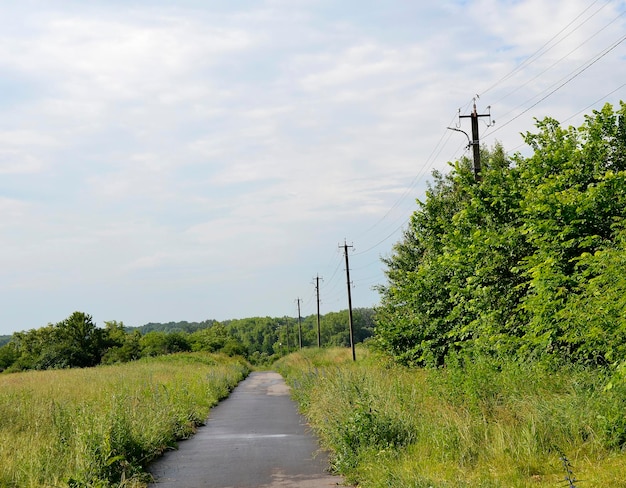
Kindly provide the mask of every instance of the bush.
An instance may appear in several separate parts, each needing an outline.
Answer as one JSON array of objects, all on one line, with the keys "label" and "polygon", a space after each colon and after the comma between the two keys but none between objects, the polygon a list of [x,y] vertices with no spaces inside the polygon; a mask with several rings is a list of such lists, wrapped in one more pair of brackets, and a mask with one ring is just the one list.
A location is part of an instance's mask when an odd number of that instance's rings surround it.
[{"label": "bush", "polygon": [[331,359],[337,351],[307,351],[284,358],[277,365],[292,387],[292,394],[327,448],[332,451],[333,466],[350,481],[365,487],[497,487],[558,486],[564,475],[562,458],[565,454],[575,469],[576,477],[584,480],[587,487],[626,487],[622,468],[626,460],[625,440],[626,424],[626,365],[611,371],[568,365],[555,369],[553,363],[504,361],[477,355],[457,355],[442,369],[414,369],[395,366],[384,360],[376,361],[370,356],[353,364],[346,352],[344,364]]}]

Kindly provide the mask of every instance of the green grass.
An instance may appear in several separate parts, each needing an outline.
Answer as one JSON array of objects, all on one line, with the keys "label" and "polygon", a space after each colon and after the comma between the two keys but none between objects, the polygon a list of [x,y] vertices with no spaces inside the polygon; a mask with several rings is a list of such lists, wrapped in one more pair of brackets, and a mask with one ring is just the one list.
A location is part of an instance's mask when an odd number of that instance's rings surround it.
[{"label": "green grass", "polygon": [[571,368],[551,371],[534,364],[498,364],[482,359],[437,370],[411,369],[395,366],[362,350],[358,351],[359,360],[353,364],[347,350],[307,350],[280,360],[276,366],[292,386],[293,395],[331,453],[336,470],[363,488],[374,487],[567,487],[565,467],[561,458],[564,454],[571,463],[577,487],[626,487],[626,457],[624,432],[626,423],[626,389],[623,382],[612,388],[606,388],[609,378],[606,372]]},{"label": "green grass", "polygon": [[0,375],[0,487],[22,488],[59,487],[144,487],[149,478],[144,469],[148,462],[175,445],[176,440],[188,437],[207,417],[210,409],[249,373],[247,366],[231,358],[200,353],[164,356],[120,365],[92,368],[48,371],[38,371]]}]

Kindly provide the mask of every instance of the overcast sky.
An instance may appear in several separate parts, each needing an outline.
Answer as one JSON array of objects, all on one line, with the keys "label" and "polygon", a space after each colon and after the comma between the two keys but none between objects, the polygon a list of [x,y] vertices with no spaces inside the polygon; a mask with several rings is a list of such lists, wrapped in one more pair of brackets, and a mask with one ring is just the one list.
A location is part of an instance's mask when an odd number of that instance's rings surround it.
[{"label": "overcast sky", "polygon": [[488,145],[500,140],[508,151],[526,151],[519,133],[533,130],[534,118],[553,117],[567,125],[580,125],[585,114],[626,97],[626,4],[620,0],[439,0],[178,0],[174,2],[129,0],[26,0],[0,1],[0,334],[41,327],[80,311],[91,314],[98,325],[113,319],[135,327],[151,322],[218,320],[256,316],[297,316],[296,298],[302,298],[302,315],[316,313],[314,277],[320,275],[321,313],[347,308],[345,264],[339,245],[348,242],[354,307],[373,306],[379,301],[373,286],[385,281],[380,257],[388,255],[426,187],[431,171],[467,154],[465,135],[445,128],[456,125],[470,133],[469,120],[457,116],[470,113],[474,97],[480,114],[490,111],[497,124],[487,128],[488,117],[481,118],[481,140]]}]

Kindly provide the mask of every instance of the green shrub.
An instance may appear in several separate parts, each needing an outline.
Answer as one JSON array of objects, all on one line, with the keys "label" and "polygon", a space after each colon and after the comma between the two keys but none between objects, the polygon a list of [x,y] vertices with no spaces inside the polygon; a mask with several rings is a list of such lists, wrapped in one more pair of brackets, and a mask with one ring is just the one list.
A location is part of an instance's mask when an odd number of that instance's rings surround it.
[{"label": "green shrub", "polygon": [[476,355],[459,355],[443,369],[414,369],[397,366],[368,357],[353,364],[346,353],[344,364],[330,359],[336,351],[307,351],[284,358],[277,365],[292,387],[292,393],[326,448],[330,449],[334,468],[361,487],[555,487],[564,479],[562,456],[566,455],[579,479],[585,479],[585,487],[626,487],[623,476],[626,409],[625,367],[611,371],[569,365],[555,369],[553,363],[506,362]]},{"label": "green shrub", "polygon": [[178,439],[189,437],[206,418],[210,408],[226,395],[249,372],[246,364],[236,359],[205,353],[184,353],[145,359],[120,365],[91,368],[6,374],[0,375],[0,476],[0,486],[15,488],[39,486],[46,487],[104,488],[113,487],[145,486],[148,476],[145,470],[147,463],[175,444]]}]

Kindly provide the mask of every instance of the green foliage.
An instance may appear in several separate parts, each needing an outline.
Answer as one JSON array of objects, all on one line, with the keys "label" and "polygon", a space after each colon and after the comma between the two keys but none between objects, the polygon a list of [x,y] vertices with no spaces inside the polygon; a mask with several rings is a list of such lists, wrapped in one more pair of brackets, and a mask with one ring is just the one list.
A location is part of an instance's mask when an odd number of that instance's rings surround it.
[{"label": "green foliage", "polygon": [[[339,312],[329,312],[323,316],[321,328],[322,330],[321,338],[323,346],[338,347],[350,347],[349,326],[349,314],[348,310],[343,310]],[[362,342],[373,334],[374,318],[374,313],[372,309],[364,308],[357,308],[353,310],[353,322],[354,342],[358,343]]]},{"label": "green foliage", "polygon": [[624,220],[626,216],[626,104],[615,112],[609,104],[586,119],[583,127],[563,129],[551,118],[537,123],[538,133],[525,135],[526,142],[535,150],[533,156],[508,158],[501,147],[482,151],[483,171],[480,183],[473,180],[468,159],[456,163],[448,175],[434,174],[434,181],[411,221],[402,241],[395,245],[392,255],[385,259],[388,284],[380,287],[381,305],[377,310],[376,343],[401,363],[440,366],[455,352],[471,350],[496,357],[542,358],[550,362],[573,362],[605,366],[623,356],[625,339],[624,260]]},{"label": "green foliage", "polygon": [[213,326],[200,330],[191,334],[190,339],[191,344],[194,351],[204,350],[205,351],[214,352],[222,349],[231,336],[222,324],[214,324]]},{"label": "green foliage", "polygon": [[[247,357],[254,364],[269,364],[278,357],[299,348],[299,327],[297,319],[289,317],[272,318],[268,317],[253,317],[244,319],[230,320],[223,323],[229,333],[239,341],[247,351]],[[348,310],[337,312],[331,312],[321,316],[321,342],[323,347],[336,346],[349,346],[349,333]],[[355,308],[353,312],[353,322],[355,343],[361,342],[372,335],[374,326],[374,310],[366,308]],[[314,314],[303,318],[300,325],[302,332],[302,347],[317,346],[317,318]]]},{"label": "green foliage", "polygon": [[190,337],[190,342],[194,351],[202,351],[215,352],[220,351],[229,356],[245,356],[247,353],[245,346],[224,327],[226,326],[216,323],[211,326],[193,333]]},{"label": "green foliage", "polygon": [[293,319],[286,317],[279,318],[263,317],[252,317],[248,318],[229,320],[224,322],[224,326],[233,337],[237,338],[250,355],[256,352],[267,357],[272,357],[276,354],[287,352],[287,344],[293,350],[297,342],[293,325]]},{"label": "green foliage", "polygon": [[141,358],[141,333],[137,330],[128,333],[122,322],[111,321],[105,323],[105,338],[106,350],[102,357],[101,364],[111,364],[127,362]]},{"label": "green foliage", "polygon": [[457,353],[450,357],[445,368],[405,368],[360,351],[355,364],[346,353],[340,361],[335,350],[307,350],[281,359],[276,366],[286,378],[309,423],[332,453],[333,466],[351,482],[363,487],[546,487],[559,486],[564,476],[562,457],[566,454],[578,477],[589,487],[626,486],[624,478],[626,405],[626,366],[622,365],[615,373],[573,365],[563,366],[557,372],[541,362],[520,362],[473,354]]},{"label": "green foliage", "polygon": [[0,371],[2,371],[13,365],[18,359],[20,355],[14,343],[8,343],[0,347]]},{"label": "green foliage", "polygon": [[142,356],[156,356],[181,352],[186,352],[191,351],[191,345],[186,334],[180,332],[164,333],[166,332],[151,331],[141,337],[139,342],[141,349]]},{"label": "green foliage", "polygon": [[41,486],[50,487],[100,488],[130,486],[145,486],[150,478],[146,471],[147,464],[166,450],[175,447],[176,441],[190,436],[207,417],[210,408],[229,393],[234,386],[247,375],[248,369],[243,362],[223,356],[201,352],[176,354],[139,360],[129,364],[67,370],[35,371],[0,376],[0,413],[0,485],[16,488]]},{"label": "green foliage", "polygon": [[74,312],[70,317],[56,324],[26,332],[19,332],[14,334],[11,343],[17,352],[19,356],[10,367],[15,370],[26,369],[47,369],[71,367],[84,367],[93,366],[99,363],[105,346],[105,338],[102,330],[97,328],[90,316],[81,312]]},{"label": "green foliage", "polygon": [[340,374],[336,381],[347,383],[343,386],[347,391],[348,398],[342,398],[343,403],[347,400],[349,407],[344,416],[334,420],[335,437],[333,447],[334,453],[333,466],[341,473],[355,468],[363,457],[373,452],[378,453],[384,452],[389,449],[399,449],[407,445],[412,438],[413,433],[403,421],[397,416],[379,408],[380,398],[376,398],[372,391],[359,385],[364,383],[364,378],[347,377]]},{"label": "green foliage", "polygon": [[137,328],[129,328],[130,331],[138,330],[143,335],[153,331],[169,333],[172,332],[182,332],[191,334],[198,331],[215,325],[218,321],[211,319],[200,322],[189,322],[185,321],[162,323],[149,323]]},{"label": "green foliage", "polygon": [[[165,324],[151,323],[139,328],[126,327],[122,322],[112,321],[105,322],[104,328],[97,328],[91,317],[81,312],[76,312],[64,321],[38,329],[15,333],[7,344],[0,346],[0,371],[19,371],[31,369],[52,369],[93,366],[99,364],[108,365],[133,361],[143,357],[151,357],[189,351],[221,352],[229,356],[243,356],[253,364],[266,365],[299,347],[299,333],[297,319],[286,317],[257,317],[219,322],[212,320],[200,322],[172,322]],[[322,315],[322,341],[324,345],[349,345],[348,326],[348,310]],[[360,342],[372,334],[374,319],[373,309],[358,308],[353,311],[355,341]],[[303,346],[317,344],[317,337],[315,316],[308,316],[302,320]]]}]

